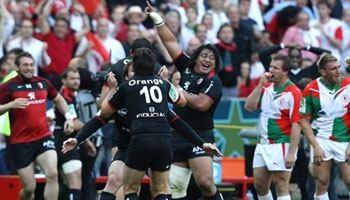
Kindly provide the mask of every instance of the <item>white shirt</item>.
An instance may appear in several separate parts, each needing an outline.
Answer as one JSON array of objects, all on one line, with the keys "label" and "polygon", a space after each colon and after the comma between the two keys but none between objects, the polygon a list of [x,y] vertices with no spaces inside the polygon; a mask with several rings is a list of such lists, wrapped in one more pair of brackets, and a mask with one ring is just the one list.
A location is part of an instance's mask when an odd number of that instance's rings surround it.
[{"label": "white shirt", "polygon": [[7,48],[8,50],[9,51],[15,48],[20,48],[25,51],[29,52],[33,57],[36,65],[34,73],[36,76],[38,73],[38,67],[46,67],[42,65],[45,64],[42,62],[44,58],[46,66],[50,64],[51,63],[51,59],[47,53],[47,51],[42,51],[44,44],[43,42],[32,37],[29,41],[30,42],[24,42],[22,41],[22,37],[18,37],[14,39],[9,41]]}]

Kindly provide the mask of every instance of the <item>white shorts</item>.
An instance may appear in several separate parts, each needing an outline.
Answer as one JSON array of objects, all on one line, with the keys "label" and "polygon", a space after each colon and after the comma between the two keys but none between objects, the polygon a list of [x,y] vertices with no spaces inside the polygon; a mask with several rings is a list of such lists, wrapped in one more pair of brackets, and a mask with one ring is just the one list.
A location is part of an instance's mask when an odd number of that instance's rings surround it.
[{"label": "white shorts", "polygon": [[[317,142],[324,152],[325,154],[325,158],[323,158],[323,161],[327,161],[332,159],[336,162],[345,162],[346,160],[346,151],[348,144],[348,142],[339,142],[324,138],[322,138],[315,136]],[[312,163],[314,158],[313,148],[311,145],[310,154],[310,156]]]},{"label": "white shorts", "polygon": [[[290,143],[280,143],[276,144],[257,144],[254,154],[253,164],[253,168],[264,167],[268,167],[266,168],[270,171],[292,171],[292,168],[286,168],[285,165],[285,158],[287,155],[289,148]],[[295,153],[295,160],[297,157],[297,150]]]}]

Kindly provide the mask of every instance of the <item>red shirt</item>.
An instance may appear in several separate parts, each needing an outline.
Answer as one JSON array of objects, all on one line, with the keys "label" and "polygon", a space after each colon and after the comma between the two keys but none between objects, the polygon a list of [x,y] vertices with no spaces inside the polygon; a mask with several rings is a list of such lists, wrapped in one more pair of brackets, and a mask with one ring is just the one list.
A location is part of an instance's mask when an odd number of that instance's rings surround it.
[{"label": "red shirt", "polygon": [[70,60],[72,59],[75,47],[76,47],[77,43],[76,39],[73,33],[70,32],[63,40],[60,40],[51,30],[48,34],[42,37],[43,41],[47,42],[48,46],[48,47],[47,51],[49,56],[50,56],[52,61],[51,64],[43,69],[46,73],[49,73],[57,75],[61,75],[64,70],[67,69]]},{"label": "red shirt", "polygon": [[251,92],[256,88],[260,80],[260,78],[256,78],[258,79],[250,80],[249,85],[249,86],[246,84],[242,84],[239,88],[239,92],[238,97],[248,97]]},{"label": "red shirt", "polygon": [[9,111],[10,125],[11,129],[10,144],[22,143],[35,141],[47,136],[50,135],[49,127],[48,127],[46,115],[46,103],[47,99],[53,100],[57,95],[57,91],[48,80],[40,77],[34,77],[28,81],[23,80],[17,76],[0,85],[0,104],[5,104],[12,101],[17,98],[27,98],[29,101],[29,105],[24,109],[10,109]]}]

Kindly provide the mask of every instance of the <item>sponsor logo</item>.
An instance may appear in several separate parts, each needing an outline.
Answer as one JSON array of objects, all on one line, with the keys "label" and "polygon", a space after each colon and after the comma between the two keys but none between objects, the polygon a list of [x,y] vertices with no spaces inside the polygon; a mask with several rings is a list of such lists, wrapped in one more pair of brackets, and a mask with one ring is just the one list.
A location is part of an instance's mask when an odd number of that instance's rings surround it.
[{"label": "sponsor logo", "polygon": [[32,88],[32,85],[30,84],[25,84],[25,87],[28,88]]},{"label": "sponsor logo", "polygon": [[148,113],[144,112],[146,113],[140,113],[136,115],[136,118],[148,118],[161,117],[165,117],[165,113],[161,113],[157,112]]},{"label": "sponsor logo", "polygon": [[195,153],[197,155],[205,153],[202,149],[201,147],[197,146],[195,147],[193,147],[192,152],[193,153]]},{"label": "sponsor logo", "polygon": [[172,102],[176,102],[178,100],[179,96],[179,94],[176,89],[172,86],[171,87],[168,94],[169,94],[170,100],[171,98]]},{"label": "sponsor logo", "polygon": [[43,144],[43,147],[51,148],[55,148],[54,142],[50,140],[47,141],[46,140]]},{"label": "sponsor logo", "polygon": [[133,80],[130,80],[128,84],[131,86],[138,85],[154,84],[157,85],[163,84],[163,80],[159,79],[155,79],[143,80],[137,80],[131,79]]}]

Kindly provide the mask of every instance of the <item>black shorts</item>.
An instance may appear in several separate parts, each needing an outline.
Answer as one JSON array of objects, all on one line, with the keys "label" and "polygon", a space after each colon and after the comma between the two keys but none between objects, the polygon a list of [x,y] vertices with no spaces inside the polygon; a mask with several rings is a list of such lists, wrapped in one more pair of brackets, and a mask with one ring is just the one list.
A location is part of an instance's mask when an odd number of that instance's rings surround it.
[{"label": "black shorts", "polygon": [[[205,152],[201,147],[197,146],[178,133],[176,131],[174,134],[174,157],[173,162],[187,162],[187,160],[193,158],[202,156],[206,156],[211,157],[211,155]],[[214,131],[212,130],[208,130],[204,131],[196,131],[197,133],[205,142],[210,143],[214,143]]]},{"label": "black shorts", "polygon": [[118,160],[124,162],[125,162],[125,161],[126,156],[127,148],[119,148],[118,146],[118,150],[114,156],[112,162]]},{"label": "black shorts", "polygon": [[61,168],[62,164],[63,164],[71,160],[80,160],[79,147],[73,149],[73,150],[66,152],[68,153],[63,154],[62,151],[62,146],[63,142],[55,142],[56,149],[57,153],[58,161],[58,167]]},{"label": "black shorts", "polygon": [[17,170],[26,167],[38,157],[38,156],[46,151],[51,150],[55,150],[55,145],[53,140],[51,136],[47,136],[45,137],[35,141],[25,143],[21,143],[15,144],[10,145],[16,167]]},{"label": "black shorts", "polygon": [[136,136],[131,139],[127,152],[125,160],[125,164],[130,168],[142,171],[147,171],[149,167],[151,170],[158,171],[165,171],[169,170],[172,160],[173,155],[172,152],[172,135],[158,135],[160,134],[155,135],[147,134],[149,135]]}]

